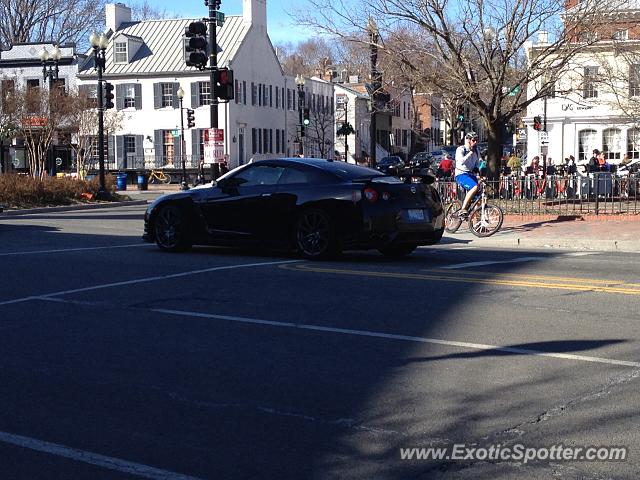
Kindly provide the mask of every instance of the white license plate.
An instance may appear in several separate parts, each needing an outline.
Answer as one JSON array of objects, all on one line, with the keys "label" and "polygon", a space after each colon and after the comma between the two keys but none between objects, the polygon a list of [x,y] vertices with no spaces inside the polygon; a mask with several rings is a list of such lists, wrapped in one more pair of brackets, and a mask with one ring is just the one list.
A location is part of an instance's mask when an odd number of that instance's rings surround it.
[{"label": "white license plate", "polygon": [[409,209],[407,210],[408,214],[408,220],[411,222],[425,221],[424,209]]}]

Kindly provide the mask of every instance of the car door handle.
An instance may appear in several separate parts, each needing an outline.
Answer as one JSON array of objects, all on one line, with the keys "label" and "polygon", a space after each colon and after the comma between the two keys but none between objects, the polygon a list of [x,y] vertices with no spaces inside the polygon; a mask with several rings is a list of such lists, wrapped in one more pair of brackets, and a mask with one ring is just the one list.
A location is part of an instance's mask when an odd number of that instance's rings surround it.
[{"label": "car door handle", "polygon": [[268,197],[272,195],[271,193],[264,193],[260,195],[263,197]]}]

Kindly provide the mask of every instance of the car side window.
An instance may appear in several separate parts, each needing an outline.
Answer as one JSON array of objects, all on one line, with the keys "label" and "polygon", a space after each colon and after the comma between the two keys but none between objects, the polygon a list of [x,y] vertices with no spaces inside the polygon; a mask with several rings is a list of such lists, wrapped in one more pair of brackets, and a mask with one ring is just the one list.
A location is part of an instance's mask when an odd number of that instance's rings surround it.
[{"label": "car side window", "polygon": [[278,182],[280,185],[287,184],[305,184],[309,183],[309,177],[306,172],[297,169],[291,168],[285,168],[283,173]]},{"label": "car side window", "polygon": [[276,185],[282,174],[284,169],[283,167],[266,165],[258,165],[248,168],[240,172],[236,175],[234,177],[242,187],[264,185]]}]

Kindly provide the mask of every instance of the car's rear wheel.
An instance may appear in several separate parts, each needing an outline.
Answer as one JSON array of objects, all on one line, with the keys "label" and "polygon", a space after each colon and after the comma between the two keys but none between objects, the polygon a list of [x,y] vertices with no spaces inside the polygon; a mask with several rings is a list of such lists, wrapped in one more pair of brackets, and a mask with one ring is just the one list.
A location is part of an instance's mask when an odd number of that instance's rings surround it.
[{"label": "car's rear wheel", "polygon": [[161,250],[172,252],[187,251],[192,245],[188,222],[183,211],[176,205],[164,205],[158,212],[155,218],[154,225],[154,231],[156,243]]},{"label": "car's rear wheel", "polygon": [[312,260],[324,259],[339,253],[339,249],[336,232],[331,218],[327,212],[320,209],[313,208],[302,211],[297,219],[294,232],[295,238],[295,245],[299,253],[305,258]]},{"label": "car's rear wheel", "polygon": [[411,254],[416,249],[418,245],[414,244],[391,244],[386,246],[379,249],[379,250],[383,255],[396,258],[405,256]]}]

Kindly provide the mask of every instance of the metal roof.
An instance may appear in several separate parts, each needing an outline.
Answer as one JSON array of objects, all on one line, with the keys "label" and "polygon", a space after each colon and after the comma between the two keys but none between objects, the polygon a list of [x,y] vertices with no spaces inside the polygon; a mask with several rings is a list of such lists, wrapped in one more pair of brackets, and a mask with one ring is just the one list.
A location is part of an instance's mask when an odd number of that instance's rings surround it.
[{"label": "metal roof", "polygon": [[[111,36],[106,52],[105,77],[166,73],[197,72],[196,68],[187,66],[184,59],[183,40],[185,29],[191,22],[203,20],[199,19],[187,19],[153,20],[123,23]],[[223,26],[217,29],[218,56],[217,61],[218,65],[225,66],[232,59],[243,40],[251,25],[243,21],[243,16],[226,16]],[[114,64],[113,59],[113,40],[123,35],[139,41],[129,45],[134,51],[130,62]],[[79,76],[94,76],[93,56],[89,50],[87,62],[81,66]],[[134,48],[139,45],[137,52]],[[141,39],[142,45],[138,43]]]}]

